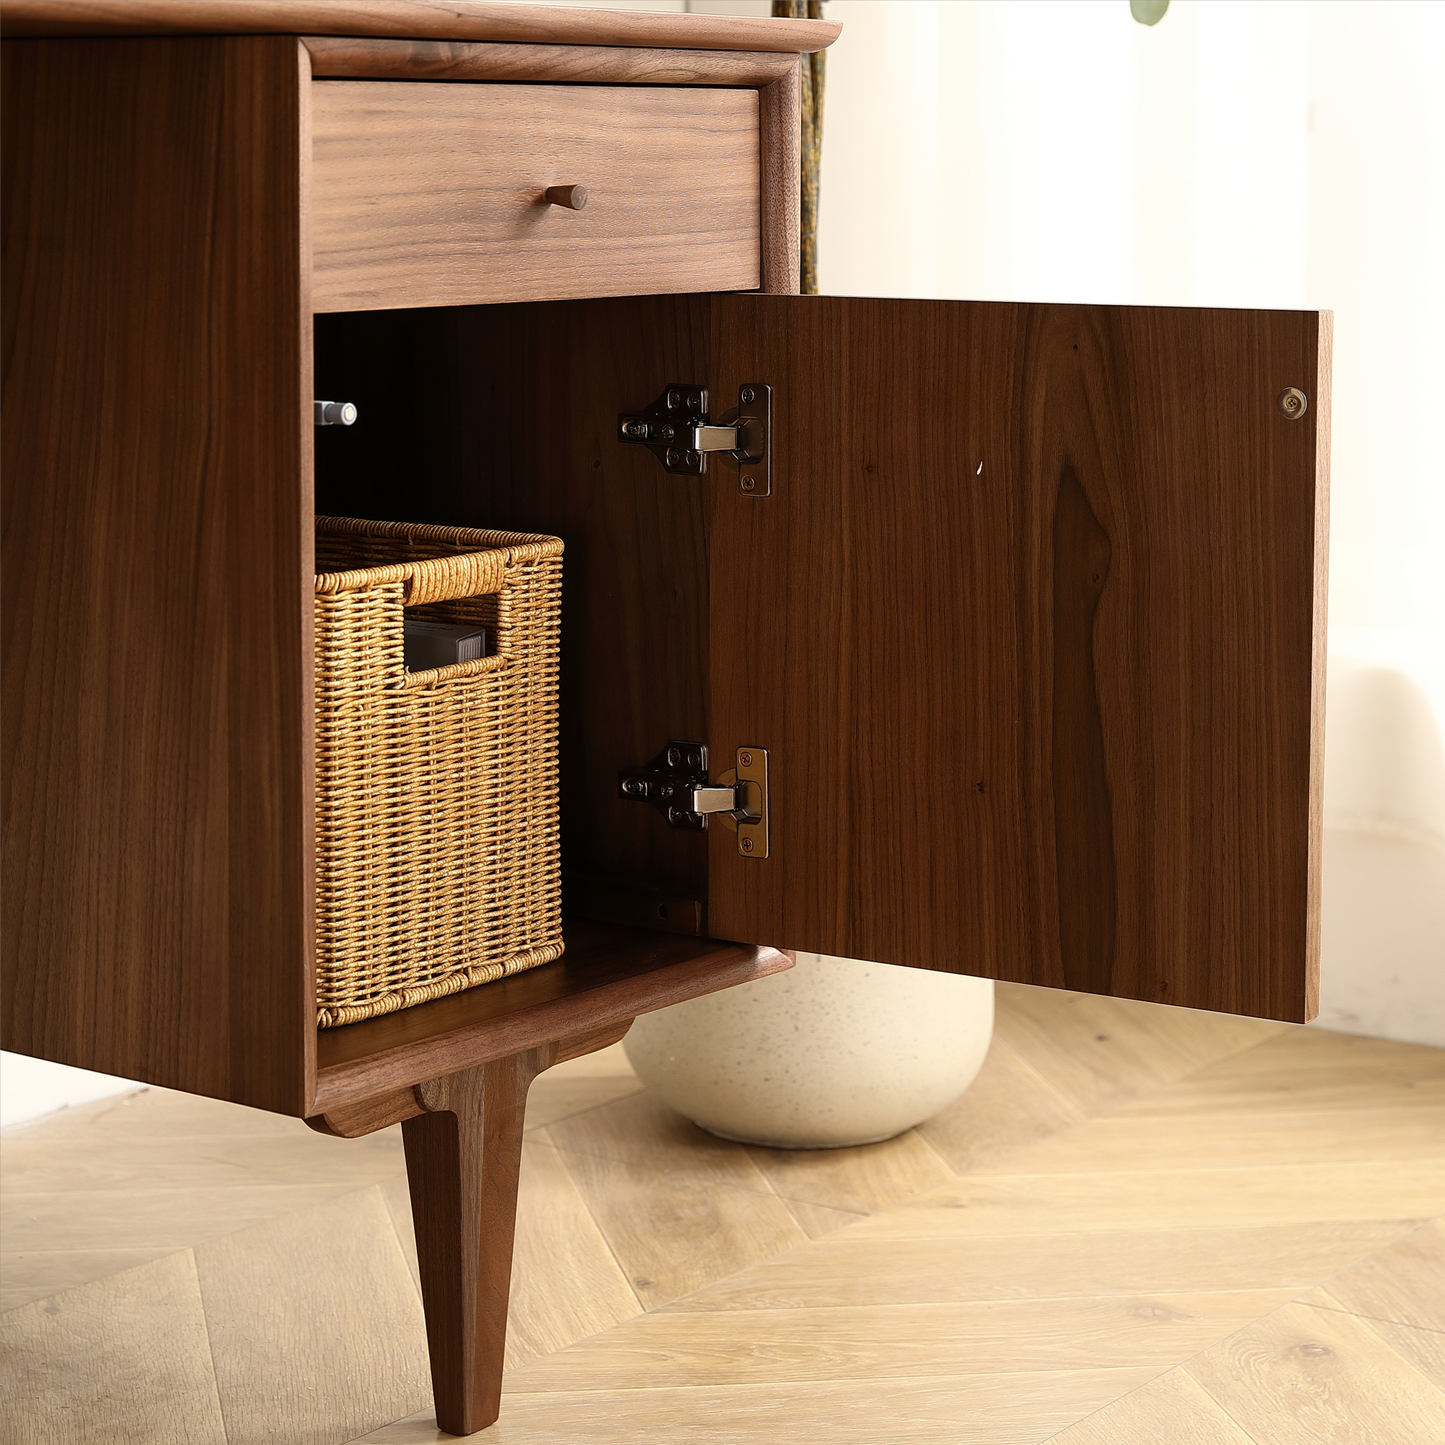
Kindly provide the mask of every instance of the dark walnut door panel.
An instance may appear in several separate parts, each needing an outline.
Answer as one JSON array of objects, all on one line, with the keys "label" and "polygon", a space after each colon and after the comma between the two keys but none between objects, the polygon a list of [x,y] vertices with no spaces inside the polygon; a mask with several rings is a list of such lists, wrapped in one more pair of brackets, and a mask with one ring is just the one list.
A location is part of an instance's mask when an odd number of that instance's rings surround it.
[{"label": "dark walnut door panel", "polygon": [[[781,297],[716,297],[713,315],[713,395],[731,397],[745,380],[773,385],[773,485],[770,497],[744,496],[725,463],[711,476],[709,741],[716,759],[748,744],[771,750],[771,849],[765,861],[742,856],[727,829],[710,833],[708,927],[713,936],[1287,1020],[1307,1020],[1316,1010],[1328,415],[1327,314]],[[1303,416],[1286,416],[1278,397],[1292,386],[1309,400]]]}]

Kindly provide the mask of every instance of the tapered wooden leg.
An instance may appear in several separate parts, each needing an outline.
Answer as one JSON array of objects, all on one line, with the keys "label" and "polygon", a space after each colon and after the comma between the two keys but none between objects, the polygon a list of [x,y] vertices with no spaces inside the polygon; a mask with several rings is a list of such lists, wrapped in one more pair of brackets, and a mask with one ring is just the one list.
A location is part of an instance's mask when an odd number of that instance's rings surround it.
[{"label": "tapered wooden leg", "polygon": [[627,1030],[626,1023],[519,1053],[415,1087],[415,1100],[423,1111],[402,1122],[438,1426],[453,1435],[468,1435],[496,1421],[499,1411],[526,1092],[535,1076],[548,1066],[616,1041]]}]

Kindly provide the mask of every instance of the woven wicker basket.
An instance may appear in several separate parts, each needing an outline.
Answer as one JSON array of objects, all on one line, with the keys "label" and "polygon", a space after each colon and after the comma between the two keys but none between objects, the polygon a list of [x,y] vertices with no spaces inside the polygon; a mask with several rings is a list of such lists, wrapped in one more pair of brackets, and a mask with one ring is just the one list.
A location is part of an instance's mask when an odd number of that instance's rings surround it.
[{"label": "woven wicker basket", "polygon": [[[556,767],[558,641],[562,542],[549,537],[346,519],[317,519],[315,599],[317,937],[317,1018],[321,1028],[349,1023],[459,991],[562,956]],[[484,626],[496,639],[494,655],[425,672],[406,673],[403,659],[403,615]]]}]

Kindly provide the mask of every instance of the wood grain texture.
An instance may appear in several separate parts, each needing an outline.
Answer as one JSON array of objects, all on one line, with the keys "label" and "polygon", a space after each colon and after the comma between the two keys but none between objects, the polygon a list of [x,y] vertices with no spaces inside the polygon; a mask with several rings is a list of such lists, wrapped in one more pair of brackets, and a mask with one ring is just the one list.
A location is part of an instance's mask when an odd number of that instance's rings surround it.
[{"label": "wood grain texture", "polygon": [[1385,1321],[1445,1335],[1445,1219],[1437,1219],[1328,1281],[1331,1305],[1374,1320]]},{"label": "wood grain texture", "polygon": [[[756,288],[759,280],[759,100],[755,90],[695,87],[472,85],[323,80],[313,83],[313,305],[321,312],[597,296]],[[569,212],[546,204],[542,193],[555,184],[583,184],[590,195],[585,211]]]},{"label": "wood grain texture", "polygon": [[955,1172],[917,1130],[909,1130],[891,1139],[850,1148],[846,1154],[836,1149],[794,1150],[748,1145],[749,1157],[779,1195],[789,1200],[825,1206],[861,1215],[872,1213],[952,1178]]},{"label": "wood grain texture", "polygon": [[1186,1372],[1245,1429],[1256,1445],[1287,1445],[1304,1438],[1316,1445],[1409,1445],[1445,1438],[1445,1396],[1366,1324],[1349,1316],[1292,1303],[1187,1362]]},{"label": "wood grain texture", "polygon": [[1315,688],[1319,412],[1289,421],[1274,406],[1285,384],[1320,394],[1319,323],[1316,314],[718,296],[712,385],[722,396],[750,378],[774,385],[773,496],[761,500],[716,487],[710,529],[710,746],[722,757],[744,742],[768,746],[772,760],[772,855],[759,863],[726,846],[710,852],[709,931],[796,948],[1295,1021],[1308,1017],[1314,996],[1318,741]]},{"label": "wood grain texture", "polygon": [[545,1045],[417,1086],[416,1094],[427,1112],[404,1123],[408,1174],[438,1428],[456,1435],[468,1435],[492,1423],[499,1414],[526,1092],[533,1078],[550,1062]]},{"label": "wood grain texture", "polygon": [[670,381],[705,380],[709,367],[710,305],[706,297],[659,298],[326,315],[315,320],[319,394],[350,398],[362,409],[358,426],[324,428],[317,436],[317,502],[343,515],[506,528],[519,520],[564,540],[567,560],[563,595],[559,746],[564,910],[578,901],[565,890],[569,872],[607,880],[704,898],[708,836],[666,828],[651,808],[618,801],[617,771],[649,760],[668,739],[707,737],[707,483],[667,475],[649,450],[616,443],[617,414],[650,404]]},{"label": "wood grain texture", "polygon": [[955,1236],[888,1239],[850,1234],[827,1240],[826,1248],[801,1249],[742,1271],[675,1306],[691,1310],[753,1310],[919,1304],[1197,1293],[1259,1289],[1297,1292],[1358,1261],[1363,1254],[1390,1243],[1412,1227],[1409,1221],[1350,1221],[1339,1223],[1297,1223],[1239,1228],[1193,1228],[1089,1232],[1086,1239],[1071,1231],[1068,1213],[1060,1211],[1054,1235],[990,1236],[985,1243],[962,1230]]},{"label": "wood grain texture", "polygon": [[[1416,1321],[1439,1313],[1432,1266],[1442,1229],[1408,1216],[1445,1194],[1422,1192],[1415,1167],[1362,1167],[1379,1132],[1393,1139],[1433,1108],[1431,1089],[1445,1052],[1284,1027],[1253,1048],[1240,1019],[1194,1014],[1187,1034],[1166,1027],[1181,1011],[1114,1000],[1091,1000],[1135,1026],[1122,1040],[1140,1097],[1120,1112],[1116,1093],[1093,1096],[1104,1117],[1076,1122],[1074,1132],[1103,1140],[1093,1175],[1033,1135],[1037,1111],[1021,1105],[1011,1185],[996,1199],[997,1179],[962,1180],[983,1195],[944,1193],[926,1233],[914,1229],[922,1199],[890,1206],[865,1219],[776,1197],[745,1147],[707,1136],[642,1093],[579,1113],[527,1137],[520,1176],[501,1435],[529,1440],[774,1442],[791,1434],[841,1442],[889,1440],[1034,1445],[1158,1377],[1161,1346],[1220,1318],[1214,1300],[1178,1311],[1183,1296],[1257,1293],[1260,1301],[1295,1295],[1311,1314],[1349,1313],[1332,1291],[1360,1287],[1359,1306]],[[10,1312],[4,1325],[12,1358],[29,1357],[66,1289],[103,1276],[112,1303],[88,1305],[95,1318],[122,1319],[138,1293],[121,1271],[134,1257],[109,1251],[138,1186],[154,1185],[146,1208],[176,1249],[327,1203],[314,1183],[332,1179],[333,1226],[315,1248],[352,1233],[356,1192],[376,1183],[386,1197],[405,1255],[412,1234],[399,1126],[352,1142],[312,1135],[300,1121],[157,1089],[64,1112],[0,1133],[0,1225],[23,1242],[24,1283],[43,1308]],[[256,1401],[275,1393],[278,1418],[327,1420],[337,1441],[357,1418],[352,1362],[375,1341],[353,1339],[355,1307],[331,1294],[366,1280],[367,1264],[336,1266],[295,1293],[275,1285],[278,1231],[263,1227],[228,1252],[217,1289],[253,1324],[217,1332],[217,1370]],[[102,1388],[108,1413],[85,1442],[111,1444],[114,1420],[156,1420],[156,1363],[185,1353],[199,1336],[195,1314],[178,1308],[140,1319],[146,1368],[129,1373],[87,1333],[35,1391],[7,1395],[9,1433],[50,1443]],[[1339,1162],[1304,1170],[1257,1147],[1211,1171],[1152,1170],[1157,1133],[1137,1139],[1137,1160],[1110,1142],[1123,1116],[1165,1120],[1184,1141],[1196,1131],[1212,1154],[1220,1112],[1233,1114],[1251,1139],[1250,1110],[1300,1119],[1314,1146],[1334,1120]],[[1012,1045],[1022,1065],[1003,1081],[1020,1094],[1049,1094],[1044,1064],[1064,1051],[1081,1053],[1080,1076],[1109,1066],[1104,1014],[1086,1020],[1068,993],[1000,986],[999,1018],[1023,995],[1037,1005]],[[1147,1392],[1135,1407],[1121,1402],[1110,1445],[1196,1444],[1169,1405]],[[1436,1380],[1445,1366],[1442,1331],[1355,1314],[1415,1374]],[[531,1121],[552,1077],[625,1082],[626,1063],[615,1046],[544,1072],[528,1094]],[[674,1331],[658,1323],[645,1356],[613,1332],[647,1301],[684,1318]],[[349,1363],[279,1379],[269,1340],[285,1343],[299,1318],[310,1332],[295,1355]],[[1017,1362],[1074,1349],[1126,1361],[1115,1369],[1019,1371]],[[1321,1387],[1365,1420],[1382,1394],[1369,1371]],[[578,1381],[650,1371],[733,1382],[579,1390]],[[390,1333],[396,1372],[362,1388],[380,1395],[421,1356],[421,1331],[414,1324]],[[387,1443],[438,1440],[431,1405],[370,1435]],[[1309,1410],[1281,1414],[1287,1445],[1318,1445]],[[958,1360],[956,1373],[910,1376],[906,1341],[916,1327],[929,1369]],[[889,1373],[838,1380],[837,1352]],[[161,1412],[155,1445],[186,1440],[186,1423]],[[531,1359],[571,1345],[579,1366],[550,1361],[532,1377]],[[34,1186],[65,1200],[64,1218],[43,1204],[37,1228]],[[1187,1424],[1218,1417],[1186,1388]],[[1117,1302],[1164,1299],[1172,1313],[1139,1313]],[[1151,1020],[1161,1029],[1154,1049],[1142,1035]],[[861,1198],[873,1166],[860,1158]]]},{"label": "wood grain texture", "polygon": [[[588,1445],[634,1445],[645,1440],[687,1441],[691,1445],[778,1445],[779,1439],[798,1435],[814,1445],[872,1445],[881,1438],[894,1445],[1037,1445],[1045,1437],[1147,1380],[1156,1370],[1143,1368],[847,1381],[790,1381],[781,1385],[697,1386],[655,1390],[581,1391],[528,1391],[527,1371],[519,1371],[510,1383],[503,1429],[512,1439],[530,1445],[576,1445],[579,1421],[585,1421]],[[381,1428],[355,1445],[439,1445],[434,1423],[426,1415]]]},{"label": "wood grain texture", "polygon": [[559,1151],[530,1138],[524,1147],[520,1179],[505,1362],[510,1370],[635,1317],[642,1308],[622,1269],[585,1204]]},{"label": "wood grain texture", "polygon": [[1166,1372],[1049,1439],[1048,1445],[1187,1445],[1255,1445],[1253,1439],[1180,1367]]},{"label": "wood grain texture", "polygon": [[787,76],[798,64],[791,53],[727,50],[685,50],[569,45],[484,44],[450,41],[308,36],[302,40],[311,56],[313,75],[327,78],[537,82],[583,84],[703,85],[761,87]]},{"label": "wood grain texture", "polygon": [[592,1030],[602,1030],[652,1010],[792,967],[792,959],[776,950],[623,929],[582,922],[568,922],[565,934],[568,950],[562,959],[481,987],[372,1020],[322,1032],[318,1042],[317,1112],[321,1113],[438,1076],[438,1070],[464,1068]]},{"label": "wood grain texture", "polygon": [[764,293],[797,295],[800,288],[801,108],[801,61],[795,61],[787,73],[759,91],[762,204],[760,222],[761,269],[760,288]]},{"label": "wood grain texture", "polygon": [[99,1280],[108,1278],[177,1251],[169,1247],[140,1249],[0,1252],[0,1312],[6,1312],[25,1304]]},{"label": "wood grain texture", "polygon": [[[1213,1228],[1244,1229],[1290,1224],[1341,1224],[1381,1217],[1381,1191],[1371,1172],[1349,1163],[1337,1165],[1285,1165],[1266,1171],[1220,1168],[1153,1172],[1147,1169],[1047,1176],[1008,1175],[979,1172],[926,1192],[856,1226],[858,1236],[920,1239],[967,1233],[979,1236],[1021,1236],[1055,1233],[1060,1215],[1069,1219],[1071,1232]],[[1428,1219],[1445,1211],[1445,1158],[1391,1166],[1388,1217],[1392,1220]],[[965,1213],[962,1223],[951,1218],[956,1210]]]},{"label": "wood grain texture", "polygon": [[[703,1182],[713,1172],[712,1161],[702,1175],[679,1172],[689,1161],[688,1151],[652,1151],[650,1159],[632,1160],[566,1147],[559,1150],[570,1174],[644,1307],[653,1309],[807,1240],[787,1205],[756,1175],[753,1188]],[[542,1143],[559,1139],[554,1126],[535,1135]]]},{"label": "wood grain texture", "polygon": [[[429,1394],[421,1306],[389,1213],[378,1187],[372,1185],[322,1207],[296,1211],[195,1248],[195,1267],[205,1313],[199,1336],[216,1361],[216,1381],[228,1441],[286,1441],[288,1445],[333,1445],[424,1406]],[[334,1389],[317,1388],[324,1381],[337,1383]]]},{"label": "wood grain texture", "polygon": [[1280,1023],[1161,1006],[1130,1000],[1046,991],[1028,986],[1001,984],[996,989],[995,1039],[1028,1059],[1030,1067],[1083,1115],[1093,1116],[1138,1099],[1171,1098],[1159,1088],[1259,1048],[1261,1060],[1278,1042],[1300,1034]]},{"label": "wood grain texture", "polygon": [[313,1019],[310,735],[311,521],[309,335],[304,250],[302,55],[292,38],[6,42],[4,93],[4,606],[5,900],[4,1047],[40,1057],[295,1114],[306,1112]]},{"label": "wood grain texture", "polygon": [[[185,1441],[201,1445],[226,1445],[227,1435],[221,1413],[195,1265],[190,1251],[180,1251],[104,1280],[67,1291],[60,1299],[38,1300],[6,1315],[6,1350],[0,1353],[0,1379],[6,1399],[6,1445],[84,1445],[92,1440]],[[66,1406],[57,1412],[51,1405],[62,1394]]]},{"label": "wood grain texture", "polygon": [[0,22],[8,35],[95,35],[221,33],[234,34],[267,33],[397,37],[569,45],[646,46],[797,53],[826,48],[842,30],[836,22],[593,10],[469,0],[5,0],[0,6]]},{"label": "wood grain texture", "polygon": [[[1170,1368],[1288,1301],[1288,1291],[1248,1290],[1136,1296],[937,1305],[870,1305],[860,1309],[817,1310],[803,1307],[754,1313],[675,1309],[644,1314],[610,1331],[607,1337],[526,1367],[529,1389],[662,1389],[682,1386],[778,1384],[801,1379],[844,1381],[850,1380],[1151,1366]],[[740,1336],[749,1342],[745,1355],[735,1347]]]}]

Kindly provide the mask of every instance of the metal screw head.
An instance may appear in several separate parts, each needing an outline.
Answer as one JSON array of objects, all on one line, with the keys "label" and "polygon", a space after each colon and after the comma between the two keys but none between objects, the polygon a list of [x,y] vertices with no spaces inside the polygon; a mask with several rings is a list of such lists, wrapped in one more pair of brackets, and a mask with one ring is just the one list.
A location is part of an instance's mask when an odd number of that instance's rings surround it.
[{"label": "metal screw head", "polygon": [[681,396],[679,392],[675,390],[671,390],[667,393],[666,400],[666,404],[669,409],[676,409],[681,403]]},{"label": "metal screw head", "polygon": [[682,454],[677,448],[668,448],[666,455],[666,464],[670,467],[675,467],[681,464]]},{"label": "metal screw head", "polygon": [[689,394],[687,401],[688,409],[695,412],[701,410],[702,400],[700,392],[694,391]]},{"label": "metal screw head", "polygon": [[753,388],[749,387],[743,387],[740,391],[740,400],[742,404],[747,405],[752,403],[755,399],[755,393]]},{"label": "metal screw head", "polygon": [[740,479],[740,489],[744,492],[752,492],[756,487],[756,479],[751,476],[745,476]]},{"label": "metal screw head", "polygon": [[701,454],[690,449],[686,454],[686,461],[688,466],[694,469],[700,469],[701,459]]},{"label": "metal screw head", "polygon": [[674,825],[678,823],[683,815],[677,807],[669,807],[667,815],[669,823]]},{"label": "metal screw head", "polygon": [[753,760],[751,752],[741,751],[738,755],[738,762],[741,767],[751,767]]},{"label": "metal screw head", "polygon": [[632,438],[645,439],[648,434],[648,424],[640,418],[631,418],[623,423],[622,430],[624,435]]},{"label": "metal screw head", "polygon": [[668,765],[674,768],[679,766],[683,758],[682,750],[676,746],[670,746],[667,751],[667,759]]},{"label": "metal screw head", "polygon": [[671,424],[662,424],[659,428],[659,437],[665,441],[670,441],[674,439],[676,434],[675,429]]},{"label": "metal screw head", "polygon": [[1296,387],[1287,387],[1277,397],[1277,406],[1281,413],[1289,419],[1299,419],[1306,413],[1308,406],[1308,397]]},{"label": "metal screw head", "polygon": [[635,778],[630,778],[624,781],[624,791],[629,795],[634,797],[645,796],[648,786],[645,780]]},{"label": "metal screw head", "polygon": [[754,849],[754,841],[750,838],[745,837],[740,840],[739,844],[740,850],[746,853],[751,853]]},{"label": "metal screw head", "polygon": [[690,749],[687,756],[689,766],[694,769],[700,768],[702,764],[701,753],[695,749]]}]

